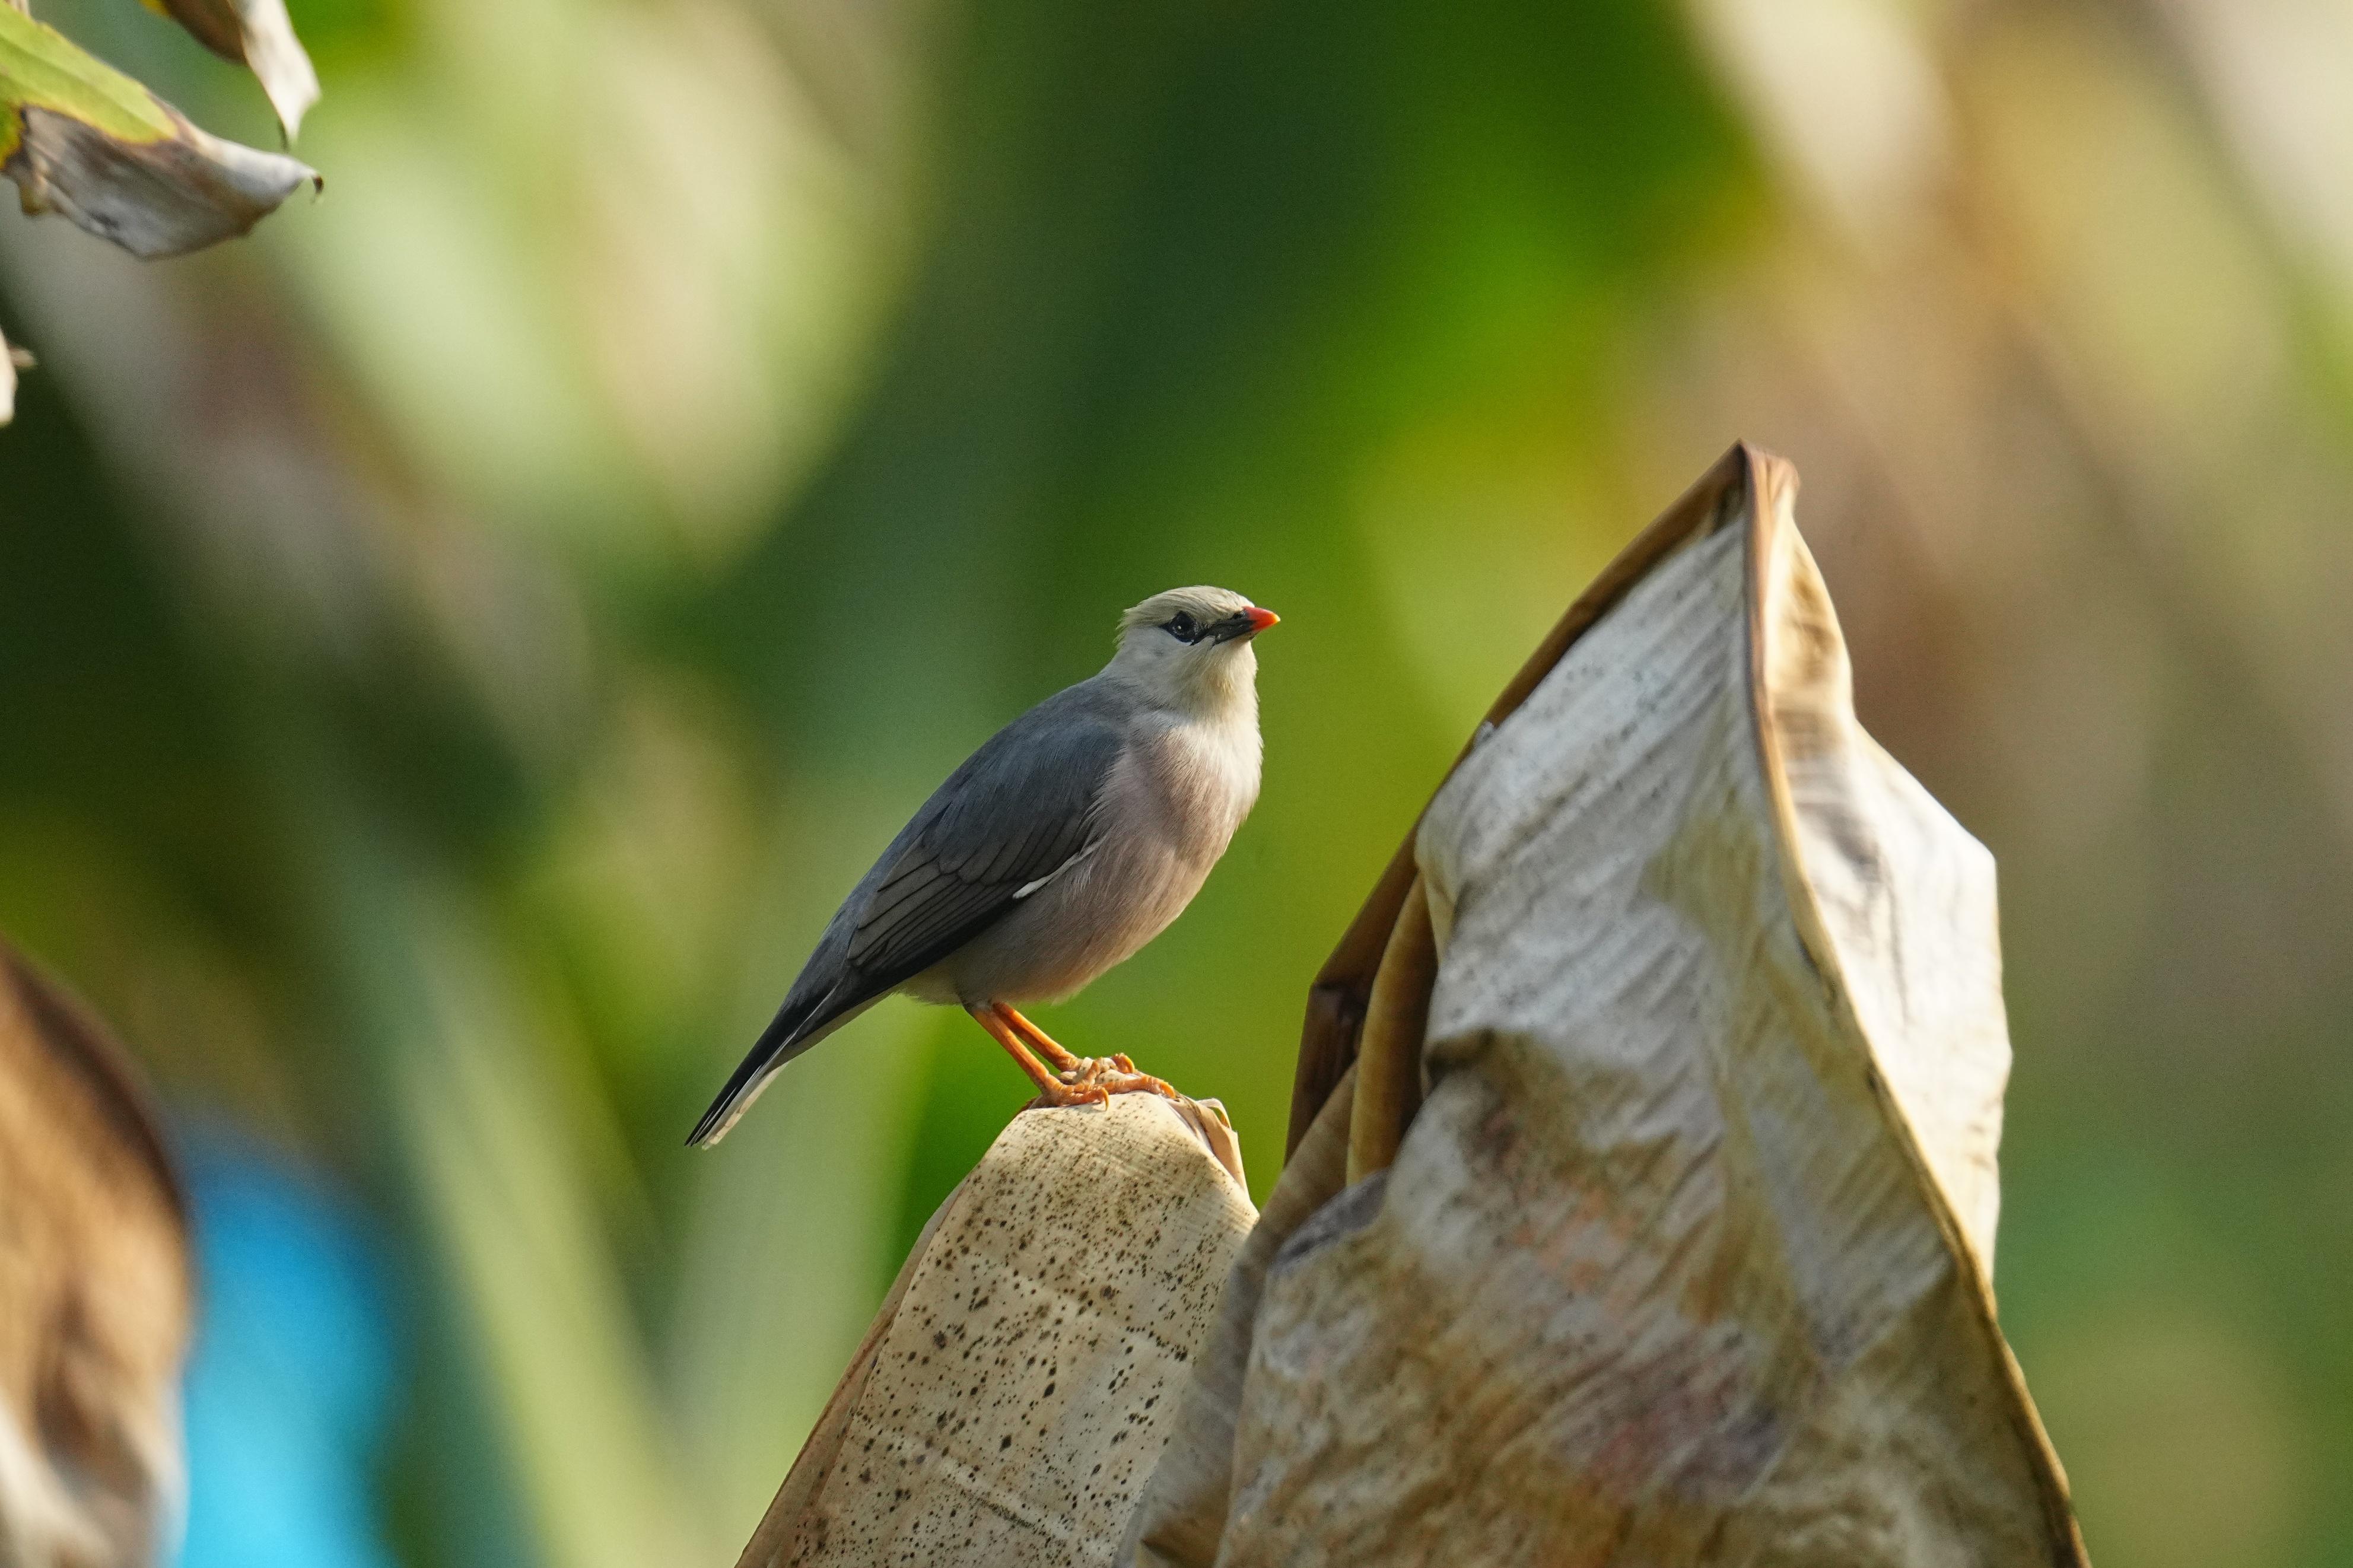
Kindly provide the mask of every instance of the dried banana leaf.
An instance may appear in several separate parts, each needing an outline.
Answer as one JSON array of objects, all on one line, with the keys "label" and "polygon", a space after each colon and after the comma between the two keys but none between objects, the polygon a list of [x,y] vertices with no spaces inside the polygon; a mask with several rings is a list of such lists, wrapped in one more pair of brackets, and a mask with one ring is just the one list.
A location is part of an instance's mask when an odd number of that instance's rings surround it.
[{"label": "dried banana leaf", "polygon": [[17,1568],[130,1568],[159,1560],[174,1542],[185,1495],[178,1394],[194,1294],[184,1197],[125,1058],[89,1013],[4,943],[0,943],[0,1563]]},{"label": "dried banana leaf", "polygon": [[1289,1159],[1265,1209],[1238,1254],[1207,1350],[1198,1359],[1172,1433],[1115,1561],[1148,1568],[1175,1563],[1207,1563],[1214,1561],[1229,1500],[1235,1433],[1257,1311],[1268,1272],[1293,1235],[1345,1185],[1356,1068],[1344,1068],[1340,1081]]},{"label": "dried banana leaf", "polygon": [[741,1568],[915,1562],[937,1565],[1108,1565],[1207,1334],[1235,1253],[1254,1220],[1230,1130],[1212,1106],[1130,1094],[1104,1107],[1029,1110],[1017,1118],[928,1226],[818,1426],[741,1559]]},{"label": "dried banana leaf", "polygon": [[[1309,1131],[1269,1204],[1269,1218],[1304,1212],[1257,1277],[1241,1269],[1120,1561],[1153,1567],[1290,1563],[2083,1563],[2063,1476],[1996,1324],[1989,1280],[2001,1092],[2008,1070],[1990,858],[1855,725],[1843,641],[1791,515],[1793,469],[1737,447],[1580,602],[1440,792],[1320,983],[1301,1080]],[[1423,1040],[1390,966],[1418,966],[1417,941],[1436,959]],[[1424,1093],[1366,1090],[1399,1043],[1420,1062]],[[1338,1148],[1371,1173],[1326,1200]],[[1410,1118],[1400,1138],[1360,1135],[1359,1114]],[[1416,880],[1430,935],[1413,936]]]}]

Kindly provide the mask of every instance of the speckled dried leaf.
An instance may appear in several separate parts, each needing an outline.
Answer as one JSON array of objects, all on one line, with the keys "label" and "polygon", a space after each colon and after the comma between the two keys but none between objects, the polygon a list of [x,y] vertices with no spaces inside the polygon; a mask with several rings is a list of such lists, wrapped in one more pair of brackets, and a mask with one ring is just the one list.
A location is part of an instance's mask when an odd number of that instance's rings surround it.
[{"label": "speckled dried leaf", "polygon": [[919,1561],[951,1568],[1018,1562],[1044,1568],[1101,1568],[1110,1563],[1205,1341],[1234,1256],[1254,1219],[1224,1118],[1142,1094],[1117,1097],[1107,1106],[1026,1111],[1016,1119],[926,1229],[834,1397],[741,1560],[741,1568]]}]

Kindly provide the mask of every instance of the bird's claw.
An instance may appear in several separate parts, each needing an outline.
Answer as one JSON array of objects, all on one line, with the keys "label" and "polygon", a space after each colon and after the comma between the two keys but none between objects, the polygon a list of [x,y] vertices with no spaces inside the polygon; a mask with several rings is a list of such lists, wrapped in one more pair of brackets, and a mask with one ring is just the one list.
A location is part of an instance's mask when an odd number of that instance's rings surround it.
[{"label": "bird's claw", "polygon": [[1074,1074],[1067,1071],[1057,1076],[1057,1081],[1042,1086],[1035,1102],[1043,1106],[1058,1108],[1092,1104],[1108,1104],[1112,1090],[1101,1082],[1077,1081]]},{"label": "bird's claw", "polygon": [[1183,1098],[1172,1086],[1155,1077],[1137,1071],[1132,1059],[1124,1053],[1115,1053],[1110,1058],[1079,1058],[1076,1066],[1055,1074],[1056,1088],[1040,1094],[1039,1099],[1047,1104],[1060,1106],[1091,1103],[1108,1104],[1111,1095],[1135,1092],[1155,1092],[1172,1100]]},{"label": "bird's claw", "polygon": [[1107,1058],[1076,1058],[1072,1066],[1058,1072],[1056,1076],[1064,1083],[1074,1084],[1091,1081],[1108,1076],[1137,1073],[1133,1058],[1123,1053],[1116,1053]]}]

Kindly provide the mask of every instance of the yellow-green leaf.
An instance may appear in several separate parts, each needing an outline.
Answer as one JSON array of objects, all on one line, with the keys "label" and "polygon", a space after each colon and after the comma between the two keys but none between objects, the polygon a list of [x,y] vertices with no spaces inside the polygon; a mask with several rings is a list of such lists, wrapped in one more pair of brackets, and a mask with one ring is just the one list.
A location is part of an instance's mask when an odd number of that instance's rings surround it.
[{"label": "yellow-green leaf", "polygon": [[247,232],[302,184],[320,184],[317,174],[294,159],[213,138],[136,81],[86,54],[53,29],[0,5],[0,171],[16,183],[26,213],[53,211],[146,258],[180,254]]},{"label": "yellow-green leaf", "polygon": [[247,65],[259,80],[290,141],[296,135],[304,112],[320,99],[320,85],[313,67],[294,31],[283,0],[144,0],[150,9],[174,18],[210,50],[232,62]]}]

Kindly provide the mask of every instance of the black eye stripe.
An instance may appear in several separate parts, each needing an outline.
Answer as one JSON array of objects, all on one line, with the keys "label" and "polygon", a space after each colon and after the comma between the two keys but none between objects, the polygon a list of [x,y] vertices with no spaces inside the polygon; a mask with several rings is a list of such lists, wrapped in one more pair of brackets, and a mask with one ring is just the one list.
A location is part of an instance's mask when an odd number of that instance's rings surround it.
[{"label": "black eye stripe", "polygon": [[1189,644],[1197,642],[1201,634],[1198,625],[1189,613],[1180,612],[1163,624],[1163,628],[1178,640]]}]

